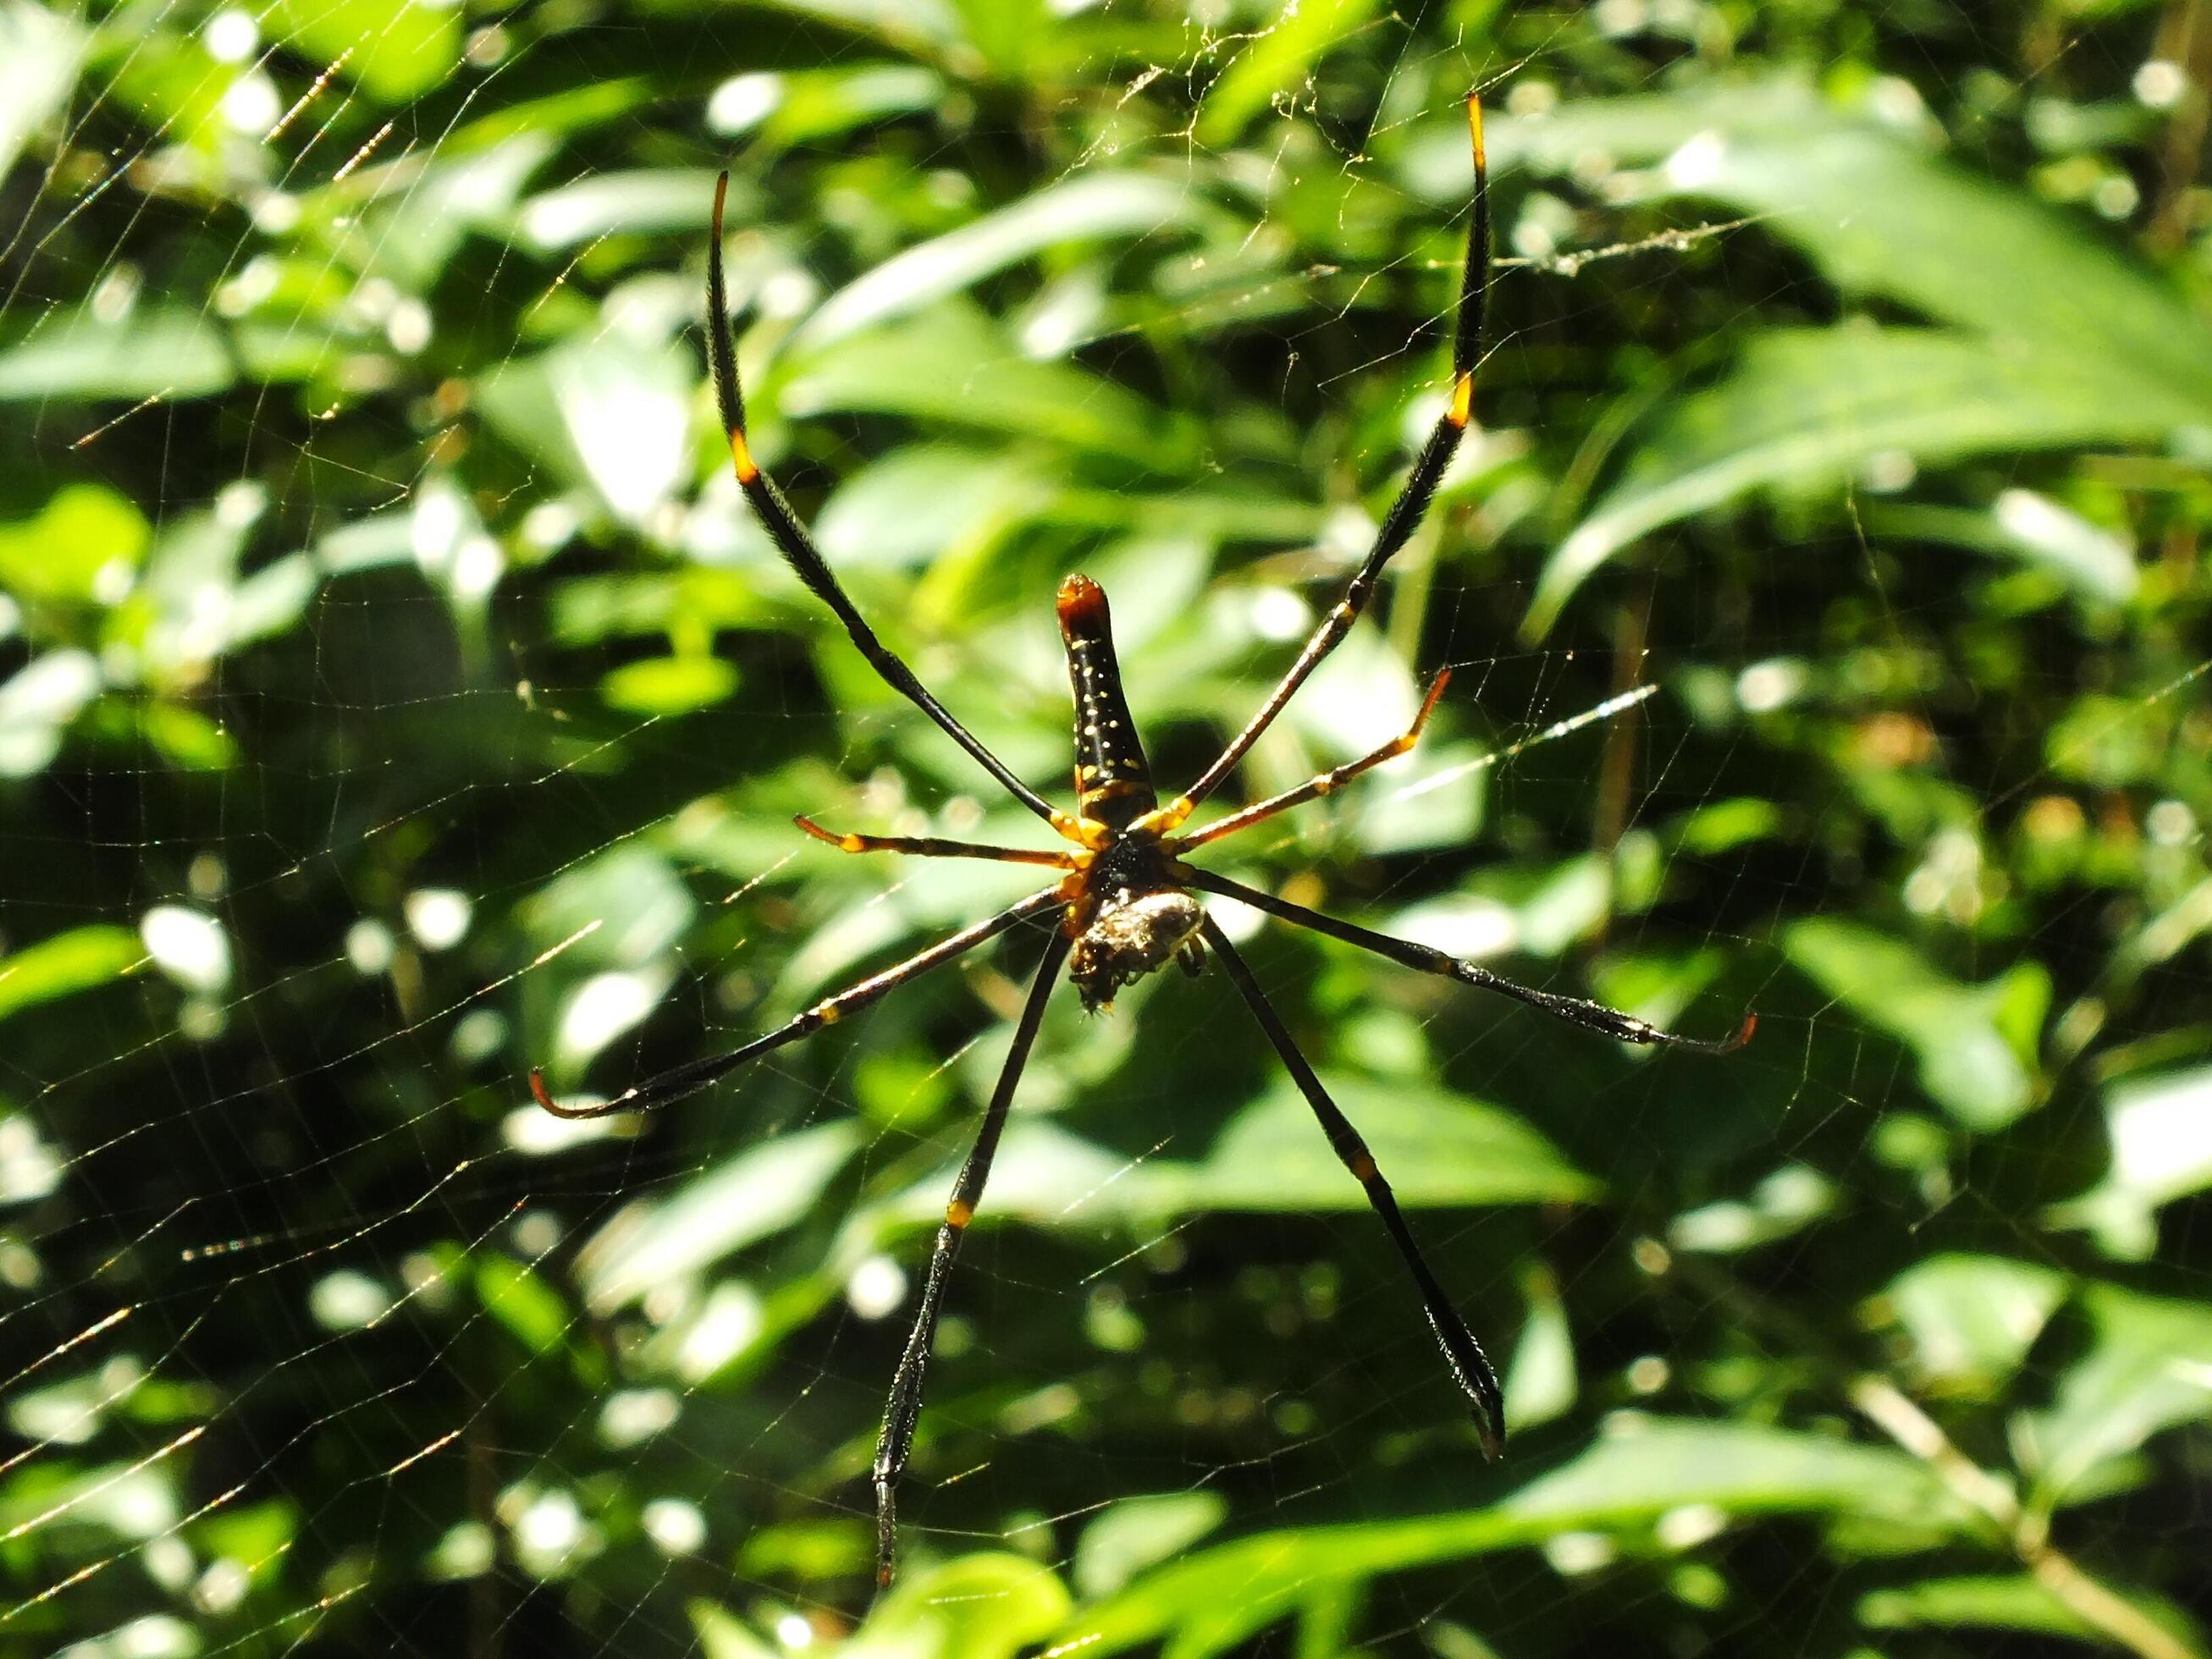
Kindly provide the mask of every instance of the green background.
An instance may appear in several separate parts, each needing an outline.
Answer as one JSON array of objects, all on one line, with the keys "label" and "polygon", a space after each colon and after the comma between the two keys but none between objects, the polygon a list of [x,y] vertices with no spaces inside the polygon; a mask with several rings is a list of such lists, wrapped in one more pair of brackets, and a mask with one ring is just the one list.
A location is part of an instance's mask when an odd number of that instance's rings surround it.
[{"label": "green background", "polygon": [[[2212,205],[2203,170],[2212,27],[2204,4],[1613,1],[1583,7],[980,0],[39,5],[0,2],[0,1654],[191,1655],[1082,1655],[2201,1654],[2212,1605]],[[1147,981],[1098,1018],[1056,1001],[950,1303],[911,1477],[900,1585],[869,1612],[867,1457],[921,1260],[1036,948],[1015,938],[652,1120],[560,1127],[529,1104],[526,1072],[584,1097],[723,1047],[1025,890],[1034,872],[842,857],[788,823],[1036,842],[1041,829],[869,672],[747,518],[714,422],[700,331],[711,182],[731,166],[730,283],[756,443],[886,637],[1021,775],[1065,799],[1067,699],[1048,600],[1076,568],[1112,592],[1133,706],[1166,781],[1193,775],[1257,702],[1359,554],[1446,391],[1443,341],[1471,182],[1460,99],[1484,86],[1501,256],[1474,434],[1376,606],[1222,798],[1256,798],[1395,734],[1436,668],[1456,676],[1419,751],[1212,857],[1243,879],[1697,1035],[1762,1021],[1735,1057],[1654,1054],[1271,925],[1249,933],[1255,970],[1377,1154],[1508,1389],[1510,1456],[1488,1468],[1389,1246],[1219,974]],[[1644,701],[1498,762],[1498,752],[1638,687]]]}]

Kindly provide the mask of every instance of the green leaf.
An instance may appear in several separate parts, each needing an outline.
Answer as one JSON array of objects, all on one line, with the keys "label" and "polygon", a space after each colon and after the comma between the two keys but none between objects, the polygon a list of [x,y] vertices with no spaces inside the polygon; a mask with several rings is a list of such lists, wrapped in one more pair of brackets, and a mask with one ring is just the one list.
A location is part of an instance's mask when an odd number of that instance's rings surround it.
[{"label": "green leaf", "polygon": [[2039,1504],[2052,1506],[2106,1461],[2135,1451],[2157,1431],[2174,1425],[2212,1418],[2212,1307],[2202,1302],[2159,1298],[2104,1285],[2087,1291],[2081,1299],[2094,1333],[2087,1355],[2067,1371],[2049,1408],[2026,1417],[2019,1439],[2023,1464],[2035,1474]]},{"label": "green leaf", "polygon": [[1714,857],[1755,842],[1780,838],[1784,829],[1782,810],[1775,802],[1755,797],[1736,797],[1709,803],[1686,815],[1672,827],[1680,849],[1703,858]]},{"label": "green leaf", "polygon": [[1201,1538],[1218,1528],[1228,1515],[1228,1502],[1217,1492],[1196,1491],[1121,1499],[1111,1504],[1085,1528],[1077,1546],[1073,1568],[1074,1583],[1084,1597],[1096,1599],[1118,1591],[1139,1572],[1180,1554]]},{"label": "green leaf", "polygon": [[712,128],[725,134],[756,132],[763,143],[778,149],[818,143],[861,126],[939,106],[947,95],[946,82],[938,74],[920,65],[888,63],[848,68],[747,74],[724,83],[708,101],[708,118]]},{"label": "green leaf", "polygon": [[171,700],[137,704],[131,712],[136,715],[137,730],[143,741],[173,765],[189,770],[218,772],[240,763],[241,749],[222,725],[195,708]]},{"label": "green leaf", "polygon": [[2148,1256],[2155,1247],[2157,1210],[2178,1199],[2212,1188],[2212,1066],[2118,1080],[2106,1091],[2104,1109],[2111,1151],[2111,1169],[2094,1190],[2047,1212],[2054,1225],[2090,1225],[2108,1236],[2107,1249],[2134,1243],[2125,1253]]},{"label": "green leaf", "polygon": [[2018,488],[2003,490],[1989,508],[1963,508],[1918,503],[1866,503],[1863,509],[1868,531],[1878,536],[1899,535],[1950,544],[2022,564],[2051,575],[2084,600],[2108,605],[2124,605],[2136,598],[2141,584],[2133,550],[2121,539],[2041,494]]},{"label": "green leaf", "polygon": [[[1801,140],[1815,132],[1853,125],[1850,118],[1832,108],[1800,76],[1777,74],[1754,79],[1707,82],[1690,93],[1588,98],[1564,102],[1538,114],[1517,117],[1498,112],[1486,114],[1486,142],[1493,173],[1520,169],[1562,173],[1590,165],[1643,166],[1664,159],[1699,133],[1715,132],[1735,143]],[[1407,145],[1399,165],[1411,185],[1430,200],[1446,203],[1463,201],[1468,190],[1468,137],[1465,120],[1455,112],[1425,122]],[[1662,190],[1668,181],[1654,179],[1648,186]]]},{"label": "green leaf", "polygon": [[[550,252],[574,248],[602,237],[617,234],[696,239],[702,244],[708,235],[716,173],[711,169],[659,168],[597,173],[530,198],[518,216],[521,234],[534,248]],[[731,210],[739,221],[758,208],[747,191],[738,188]]]},{"label": "green leaf", "polygon": [[1945,1252],[1916,1263],[1899,1273],[1875,1301],[1875,1317],[1893,1319],[1911,1342],[1911,1363],[1920,1377],[1930,1382],[1984,1392],[1993,1390],[2013,1375],[2067,1294],[2066,1279],[2053,1269],[2010,1258]]},{"label": "green leaf", "polygon": [[111,603],[125,589],[151,538],[151,526],[132,502],[113,491],[96,484],[72,483],[56,492],[33,518],[0,526],[0,590],[23,599],[94,604],[105,594]]},{"label": "green leaf", "polygon": [[878,1601],[865,1623],[840,1651],[844,1659],[1007,1659],[1048,1636],[1065,1620],[1071,1603],[1067,1590],[1048,1568],[1021,1557],[995,1552],[965,1555],[938,1566],[908,1570]]},{"label": "green leaf", "polygon": [[575,1316],[556,1290],[526,1265],[504,1254],[491,1250],[477,1256],[474,1278],[477,1294],[488,1314],[533,1353],[544,1354],[559,1347]]},{"label": "green leaf", "polygon": [[258,484],[239,483],[228,487],[209,507],[181,513],[164,526],[127,600],[118,605],[106,621],[108,641],[127,645],[133,679],[155,686],[173,688],[198,683],[206,665],[227,653],[235,641],[233,623],[251,619],[234,605],[240,557],[268,506],[268,493]]},{"label": "green leaf", "polygon": [[1732,1255],[1794,1236],[1834,1214],[1840,1199],[1837,1185],[1808,1164],[1789,1162],[1762,1177],[1745,1198],[1718,1200],[1685,1212],[1670,1224],[1667,1239],[1679,1251]]},{"label": "green leaf", "polygon": [[1856,1612],[1861,1621],[1875,1629],[1949,1628],[1955,1627],[2009,1630],[2084,1639],[2096,1639],[2101,1633],[2032,1577],[2019,1575],[1943,1578],[1871,1592],[1859,1599]]},{"label": "green leaf", "polygon": [[1778,331],[1752,337],[1731,373],[1715,386],[1670,403],[1638,440],[1615,484],[1599,499],[1545,564],[1523,629],[1533,638],[1547,631],[1581,583],[1619,550],[1660,526],[1733,501],[1755,489],[1786,486],[1796,494],[1838,491],[1870,457],[1896,451],[1933,463],[1981,453],[2153,441],[2190,423],[2212,422],[2212,398],[2140,372],[2123,358],[2008,347],[1966,334],[1853,325],[1832,329]]},{"label": "green leaf", "polygon": [[897,448],[847,477],[825,504],[814,526],[820,546],[841,571],[869,568],[915,568],[961,548],[1010,517],[1026,516],[1048,498],[1051,487],[1044,471],[1003,453],[926,441]]},{"label": "green leaf", "polygon": [[0,958],[0,1020],[32,1007],[102,985],[135,970],[146,961],[146,951],[135,931],[108,924],[90,924],[53,936]]},{"label": "green leaf", "polygon": [[1965,1536],[1977,1525],[1923,1464],[1893,1449],[1758,1427],[1631,1419],[1567,1462],[1530,1479],[1484,1507],[1397,1521],[1267,1532],[1203,1551],[1142,1577],[1121,1595],[1076,1617],[1058,1636],[1065,1648],[1099,1656],[1164,1641],[1164,1659],[1206,1659],[1286,1617],[1318,1587],[1529,1546],[1568,1532],[1645,1528],[1668,1512],[1698,1504],[1734,1517],[1788,1514],[1849,1516]]},{"label": "green leaf", "polygon": [[234,381],[233,362],[217,327],[198,311],[153,301],[112,322],[98,319],[88,307],[62,312],[0,349],[0,401],[54,398],[98,399],[191,398],[225,390]]},{"label": "green leaf", "polygon": [[727,701],[738,689],[738,672],[732,665],[716,657],[686,654],[642,659],[612,670],[600,681],[600,695],[611,707],[646,718],[679,716]]},{"label": "green leaf", "polygon": [[2145,783],[2156,775],[2172,741],[2176,709],[2160,699],[2087,690],[2056,714],[2044,731],[2046,760],[2054,775],[2102,788],[2117,788]]},{"label": "green leaf", "polygon": [[794,338],[793,346],[817,351],[858,331],[916,313],[1048,247],[1157,234],[1192,222],[1202,204],[1188,184],[1142,173],[1089,173],[1044,187],[970,223],[895,255],[833,295],[805,320]]},{"label": "green leaf", "polygon": [[472,151],[437,152],[410,188],[376,198],[360,216],[358,231],[348,240],[348,249],[363,265],[416,292],[430,289],[471,230],[505,239],[516,199],[529,177],[554,153],[555,144],[548,133],[530,131]]},{"label": "green leaf", "polygon": [[319,68],[328,66],[373,98],[386,104],[405,103],[435,87],[460,65],[463,12],[458,5],[424,0],[276,0],[262,18],[267,33]]},{"label": "green leaf", "polygon": [[2021,962],[2003,976],[1978,986],[1961,984],[1937,972],[1909,945],[1854,923],[1830,918],[1808,918],[1789,926],[1783,937],[1785,953],[1796,966],[1860,1017],[1907,1045],[1919,1059],[1919,1082],[1928,1094],[1966,1129],[1986,1133],[2010,1124],[2033,1104],[2037,1084],[2007,1030],[2020,1022],[2038,1027],[2049,995],[2048,975],[2034,962]]},{"label": "green leaf", "polygon": [[875,1541],[872,1526],[855,1515],[850,1518],[786,1522],[759,1528],[747,1535],[737,1555],[737,1571],[748,1577],[772,1577],[818,1580],[858,1575],[873,1570]]},{"label": "green leaf", "polygon": [[178,1489],[183,1473],[169,1460],[152,1468],[144,1462],[90,1466],[59,1465],[40,1480],[18,1477],[0,1487],[0,1531],[21,1535],[64,1514],[73,1527],[97,1528],[122,1539],[143,1540],[161,1535],[178,1526],[183,1511]]},{"label": "green leaf", "polygon": [[775,401],[793,419],[834,412],[892,414],[934,428],[954,424],[1029,439],[1039,439],[1173,474],[1188,471],[1203,453],[1186,425],[1106,377],[1067,364],[1032,362],[1013,355],[1005,340],[974,311],[954,307],[908,325],[837,343],[794,365]]},{"label": "green leaf", "polygon": [[783,1650],[772,1647],[755,1635],[732,1613],[713,1603],[695,1599],[686,1606],[705,1659],[782,1659]]},{"label": "green leaf", "polygon": [[1378,7],[1378,0],[1301,0],[1299,4],[1285,7],[1270,25],[1246,39],[1202,101],[1197,124],[1198,141],[1212,147],[1233,142],[1253,117],[1280,94],[1291,93],[1307,81],[1313,64],[1337,43],[1365,26]]},{"label": "green leaf", "polygon": [[[2016,1631],[2075,1640],[2110,1648],[2115,1644],[2109,1628],[2089,1621],[2034,1577],[2022,1574],[1944,1577],[1870,1592],[1860,1599],[1856,1611],[1862,1622],[1875,1629],[1953,1628]],[[2205,1652],[2201,1635],[2190,1613],[2166,1598],[2113,1586],[2108,1579],[2103,1586],[2173,1638],[2176,1650],[2197,1656]]]},{"label": "green leaf", "polygon": [[[1598,1183],[1574,1168],[1557,1148],[1510,1112],[1443,1090],[1402,1082],[1385,1083],[1339,1074],[1324,1078],[1338,1104],[1357,1122],[1402,1205],[1411,1207],[1583,1200],[1597,1196]],[[1178,1210],[1309,1211],[1364,1209],[1366,1201],[1312,1120],[1310,1107],[1287,1079],[1279,1079],[1261,1098],[1237,1115],[1204,1158],[1182,1176],[1162,1169],[1150,1183]]]},{"label": "green leaf", "polygon": [[582,84],[562,87],[539,97],[520,99],[456,128],[444,149],[453,154],[466,154],[520,138],[557,139],[616,124],[656,97],[656,82],[641,75],[586,80]]},{"label": "green leaf", "polygon": [[[1795,242],[1841,290],[1896,301],[1928,316],[1988,335],[1991,347],[2123,364],[2130,375],[2200,405],[2212,380],[2212,327],[2168,283],[2105,240],[2100,229],[2018,189],[1966,169],[1876,122],[1826,100],[1798,78],[1778,76],[1733,86],[1703,84],[1692,92],[1568,103],[1539,117],[1492,120],[1489,147],[1497,167],[1589,173],[1595,165],[1657,166],[1638,180],[1650,194],[1717,199],[1758,219],[1758,232]],[[1439,120],[1426,127],[1405,158],[1407,173],[1431,199],[1453,202],[1465,195],[1465,131],[1455,120]]]},{"label": "green leaf", "polygon": [[1578,1373],[1573,1334],[1567,1308],[1549,1272],[1533,1267],[1522,1275],[1528,1311],[1502,1381],[1505,1420],[1517,1433],[1559,1418],[1573,1407],[1578,1391]]},{"label": "green leaf", "polygon": [[34,133],[67,102],[83,63],[88,36],[82,23],[66,12],[18,0],[0,3],[0,179],[7,176]]},{"label": "green leaf", "polygon": [[2171,286],[2107,242],[2082,216],[2058,213],[2021,191],[1967,171],[1880,130],[1852,124],[1784,139],[1692,141],[1668,161],[1664,176],[1682,192],[1717,198],[1761,218],[1762,226],[1799,244],[1844,292],[1880,295],[1987,336],[1986,347],[2004,356],[2016,351],[2113,368],[2159,401],[2196,407],[2201,422],[2212,380],[2212,328]]},{"label": "green leaf", "polygon": [[686,1184],[672,1198],[633,1206],[599,1231],[580,1254],[575,1273],[589,1309],[604,1316],[659,1286],[693,1275],[801,1219],[860,1144],[859,1125],[839,1121],[787,1133],[744,1152]]},{"label": "green leaf", "polygon": [[58,752],[64,732],[94,702],[104,685],[99,661],[86,651],[69,648],[49,651],[33,659],[0,684],[0,777],[24,777],[42,770]]},{"label": "green leaf", "polygon": [[961,20],[950,0],[775,0],[775,8],[801,17],[822,19],[860,34],[878,37],[886,42],[918,52],[938,52],[959,41]]},{"label": "green leaf", "polygon": [[[981,1220],[1023,1219],[1039,1225],[1088,1227],[1220,1211],[1307,1213],[1364,1210],[1366,1200],[1313,1121],[1310,1107],[1286,1078],[1278,1078],[1268,1092],[1236,1114],[1202,1157],[1190,1162],[1155,1155],[1134,1163],[1048,1122],[1018,1120],[1006,1129]],[[1510,1113],[1441,1090],[1330,1073],[1324,1079],[1342,1109],[1359,1127],[1402,1206],[1412,1208],[1585,1200],[1598,1195],[1599,1183],[1573,1167],[1553,1145]],[[941,1211],[949,1170],[930,1174],[891,1201],[888,1213],[909,1224],[927,1224]]]},{"label": "green leaf", "polygon": [[[2080,443],[2141,442],[2212,424],[2212,326],[2156,275],[2027,194],[1959,168],[1886,131],[1826,106],[1800,82],[1780,79],[1741,87],[1571,106],[1537,119],[1498,122],[1492,148],[1502,163],[1586,170],[1595,158],[1658,166],[1643,179],[1655,192],[1717,198],[1758,217],[1759,232],[1794,240],[1842,290],[1899,301],[1961,332],[1784,335],[1756,342],[1735,377],[1668,412],[1629,464],[1628,477],[1587,516],[1547,568],[1527,625],[1532,637],[1547,629],[1577,586],[1617,549],[1651,529],[1764,486],[1832,487],[1869,455],[1897,450],[1926,461]],[[1415,145],[1407,165],[1430,194],[1446,200],[1463,189],[1449,170],[1458,136],[1441,122]]]},{"label": "green leaf", "polygon": [[477,402],[489,422],[514,446],[552,467],[568,482],[589,484],[619,520],[640,525],[672,496],[689,471],[691,403],[698,368],[690,355],[672,342],[645,343],[612,332],[595,332],[574,338],[538,356],[497,367],[478,384]]}]

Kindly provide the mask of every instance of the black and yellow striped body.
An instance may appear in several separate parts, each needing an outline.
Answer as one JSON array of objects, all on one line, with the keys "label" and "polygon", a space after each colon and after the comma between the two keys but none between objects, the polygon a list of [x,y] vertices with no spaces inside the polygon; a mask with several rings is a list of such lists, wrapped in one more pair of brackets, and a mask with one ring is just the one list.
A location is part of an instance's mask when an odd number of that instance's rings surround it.
[{"label": "black and yellow striped body", "polygon": [[1080,574],[1067,577],[1058,590],[1057,610],[1066,648],[1074,702],[1075,785],[1082,816],[1120,831],[1158,805],[1140,739],[1127,708],[1113,641],[1106,596],[1096,582]]}]

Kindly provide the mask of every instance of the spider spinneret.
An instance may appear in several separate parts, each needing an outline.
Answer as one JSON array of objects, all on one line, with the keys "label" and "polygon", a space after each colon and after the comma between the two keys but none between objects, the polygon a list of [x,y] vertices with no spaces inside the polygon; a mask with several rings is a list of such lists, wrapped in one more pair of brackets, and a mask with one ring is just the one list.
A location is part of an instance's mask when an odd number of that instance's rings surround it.
[{"label": "spider spinneret", "polygon": [[1455,324],[1450,396],[1362,564],[1256,714],[1186,793],[1161,805],[1127,703],[1103,590],[1085,575],[1063,581],[1056,604],[1074,696],[1075,814],[1053,807],[969,732],[873,633],[750,448],[730,331],[721,255],[727,173],[716,185],[708,264],[708,343],[717,398],[738,483],[782,557],[832,612],[874,669],[1072,847],[1042,851],[927,837],[840,834],[799,817],[800,830],[850,854],[885,851],[1040,866],[1063,872],[1058,883],[835,994],[739,1048],[671,1068],[600,1103],[563,1104],[532,1071],[531,1090],[544,1109],[568,1118],[659,1109],[691,1094],[995,938],[1057,912],[1000,1075],[949,1198],[890,1395],[871,1472],[877,1516],[877,1583],[890,1583],[896,1558],[896,1498],[921,1414],[923,1382],[953,1259],[978,1207],[1018,1082],[1063,967],[1087,1010],[1105,1006],[1120,988],[1174,962],[1196,975],[1208,956],[1218,960],[1400,1253],[1487,1457],[1503,1454],[1503,1401],[1494,1369],[1427,1264],[1370,1149],[1324,1088],[1254,975],[1198,896],[1225,898],[1420,971],[1481,988],[1620,1041],[1725,1054],[1750,1038],[1754,1015],[1721,1040],[1688,1039],[1600,1003],[1516,984],[1473,962],[1331,916],[1185,863],[1185,854],[1332,791],[1414,745],[1444,690],[1449,672],[1436,676],[1410,729],[1367,755],[1186,834],[1182,829],[1364,611],[1385,566],[1419,525],[1471,417],[1488,272],[1488,201],[1480,99],[1468,99],[1474,180],[1469,234]]}]

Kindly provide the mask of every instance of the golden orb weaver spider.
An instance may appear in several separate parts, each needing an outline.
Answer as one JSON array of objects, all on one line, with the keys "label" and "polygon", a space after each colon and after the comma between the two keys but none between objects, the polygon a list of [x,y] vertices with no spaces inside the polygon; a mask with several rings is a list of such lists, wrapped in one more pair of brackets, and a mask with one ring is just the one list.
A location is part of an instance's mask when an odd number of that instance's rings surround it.
[{"label": "golden orb weaver spider", "polygon": [[952,1261],[979,1205],[1017,1085],[1063,966],[1087,1009],[1105,1006],[1120,988],[1175,962],[1195,974],[1208,953],[1218,959],[1401,1255],[1488,1457],[1503,1453],[1503,1400],[1493,1368],[1430,1269],[1365,1142],[1329,1097],[1240,954],[1194,895],[1223,896],[1422,971],[1488,989],[1622,1041],[1725,1054],[1750,1039],[1756,1016],[1717,1042],[1683,1037],[1596,1002],[1517,985],[1474,963],[1327,915],[1185,863],[1184,855],[1333,790],[1414,745],[1449,678],[1437,674],[1409,730],[1367,755],[1190,832],[1182,829],[1351,628],[1371,597],[1383,567],[1418,526],[1470,420],[1490,264],[1487,183],[1480,96],[1467,101],[1474,161],[1471,226],[1456,311],[1450,398],[1358,570],[1255,716],[1186,792],[1161,805],[1124,693],[1103,590],[1080,574],[1062,581],[1056,602],[1074,696],[1076,813],[1060,811],[1027,786],[940,704],[863,620],[781,492],[751,458],[728,319],[721,253],[727,173],[716,184],[708,256],[708,335],[718,403],[738,483],[782,556],[836,616],[878,674],[924,711],[1018,800],[1073,845],[1060,850],[1029,850],[936,838],[836,834],[800,816],[799,829],[850,854],[880,851],[1037,865],[1065,872],[1056,884],[838,993],[738,1048],[664,1071],[602,1103],[572,1107],[556,1103],[536,1071],[530,1086],[545,1110],[570,1118],[661,1108],[830,1023],[1025,921],[1059,913],[971,1150],[955,1182],[890,1391],[872,1468],[877,1512],[877,1584],[890,1583],[896,1555],[896,1496],[921,1413],[923,1382]]}]

